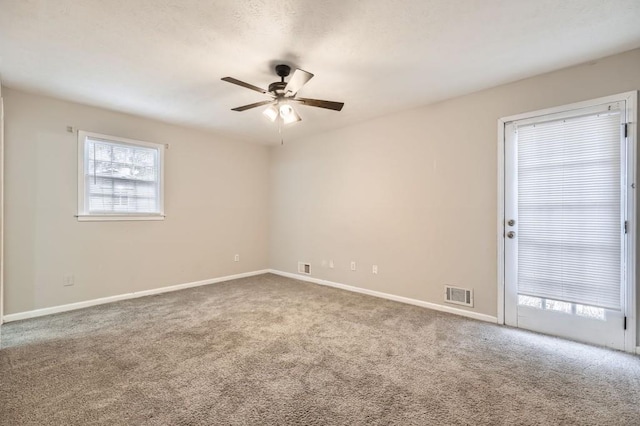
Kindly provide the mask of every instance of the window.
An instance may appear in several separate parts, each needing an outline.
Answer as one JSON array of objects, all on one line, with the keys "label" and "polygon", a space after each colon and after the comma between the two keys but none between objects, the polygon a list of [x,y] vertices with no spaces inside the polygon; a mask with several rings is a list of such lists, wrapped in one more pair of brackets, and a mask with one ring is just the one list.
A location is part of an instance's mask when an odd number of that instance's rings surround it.
[{"label": "window", "polygon": [[523,295],[518,295],[518,305],[539,309],[550,310],[570,314],[575,314],[584,317],[606,321],[606,310],[603,308],[567,302],[560,301],[549,299]]},{"label": "window", "polygon": [[163,198],[163,169],[164,145],[80,131],[78,131],[78,220],[160,220],[164,219]]}]

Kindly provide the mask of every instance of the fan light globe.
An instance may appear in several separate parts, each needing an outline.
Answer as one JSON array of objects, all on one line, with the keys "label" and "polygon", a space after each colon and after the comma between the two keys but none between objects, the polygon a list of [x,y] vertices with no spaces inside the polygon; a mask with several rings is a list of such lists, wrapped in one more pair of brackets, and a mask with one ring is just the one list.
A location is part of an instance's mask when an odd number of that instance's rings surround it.
[{"label": "fan light globe", "polygon": [[290,124],[302,120],[292,106],[287,104],[282,104],[279,109],[280,111],[280,116],[282,119],[284,124]]},{"label": "fan light globe", "polygon": [[273,105],[271,105],[263,111],[263,114],[273,122],[275,121],[278,116],[279,112]]},{"label": "fan light globe", "polygon": [[279,111],[280,109],[280,114],[283,119],[285,119],[290,115],[292,114],[293,110],[293,109],[290,105],[286,104],[284,104],[280,106]]}]

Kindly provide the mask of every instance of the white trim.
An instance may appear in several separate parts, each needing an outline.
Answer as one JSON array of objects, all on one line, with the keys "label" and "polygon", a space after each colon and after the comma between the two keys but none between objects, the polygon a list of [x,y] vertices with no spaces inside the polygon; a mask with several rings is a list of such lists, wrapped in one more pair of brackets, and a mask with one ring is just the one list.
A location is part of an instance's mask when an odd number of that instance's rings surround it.
[{"label": "white trim", "polygon": [[584,101],[537,110],[500,118],[499,121],[505,122],[518,121],[535,117],[539,117],[549,115],[566,112],[568,110],[576,110],[619,101],[628,99],[631,96],[635,96],[636,91],[626,92]]},{"label": "white trim", "polygon": [[[5,267],[4,248],[5,223],[4,204],[4,197],[5,185],[4,181],[5,177],[5,153],[4,146],[5,142],[4,137],[4,100],[2,96],[2,79],[0,75],[0,327],[2,322],[1,320],[4,310],[4,271]],[[0,333],[0,342],[1,340],[1,331]]]},{"label": "white trim", "polygon": [[311,277],[304,275],[276,270],[271,269],[269,272],[280,276],[299,280],[336,288],[352,292],[359,293],[403,303],[449,313],[491,323],[497,323],[496,317],[479,313],[419,300],[390,294],[348,285]]},{"label": "white trim", "polygon": [[159,294],[181,290],[189,288],[212,284],[248,277],[264,274],[270,271],[265,269],[215,278],[153,289],[134,292],[68,304],[5,315],[3,318],[4,323],[32,318],[58,313],[65,312],[118,301]]},{"label": "white trim", "polygon": [[640,355],[640,346],[637,346],[636,349],[636,354]]},{"label": "white trim", "polygon": [[504,184],[503,191],[504,208],[503,213],[503,232],[502,237],[503,243],[502,247],[503,251],[501,258],[503,263],[504,272],[502,275],[504,282],[504,294],[503,298],[504,318],[504,324],[507,325],[517,327],[518,323],[517,311],[511,308],[517,306],[518,296],[515,287],[509,285],[509,277],[517,276],[518,239],[511,239],[507,241],[505,237],[507,232],[512,231],[518,233],[518,222],[513,226],[508,226],[508,220],[516,219],[518,221],[517,206],[509,205],[505,202],[517,196],[517,180],[512,179],[517,175],[517,164],[507,159],[513,158],[517,149],[514,143],[515,133],[515,127],[513,122],[505,123],[504,132],[504,140],[503,163],[504,161],[503,180]]},{"label": "white trim", "polygon": [[[498,245],[497,265],[498,269],[497,283],[498,291],[498,324],[505,324],[505,281],[504,244],[505,160],[504,156],[505,144],[505,125],[510,122],[548,115],[558,114],[568,110],[585,109],[604,104],[622,101],[626,101],[626,108],[628,128],[628,153],[627,176],[637,187],[637,145],[638,91],[631,91],[600,98],[504,117],[498,119],[498,223],[497,231]],[[630,352],[637,351],[637,315],[636,296],[637,292],[636,273],[637,208],[636,193],[629,183],[629,191],[627,195],[627,219],[628,223],[627,250],[627,289],[626,300],[627,330],[625,334],[625,351]]]},{"label": "white trim", "polygon": [[627,153],[627,210],[626,214],[627,226],[627,243],[626,252],[627,256],[626,263],[627,284],[626,305],[627,327],[625,338],[625,350],[631,353],[638,343],[637,338],[637,304],[636,249],[638,228],[637,227],[637,203],[636,188],[638,184],[637,175],[637,158],[638,154],[637,147],[638,128],[637,124],[638,116],[638,91],[634,91],[626,93]]},{"label": "white trim", "polygon": [[142,146],[155,149],[162,151],[166,148],[166,145],[150,142],[127,138],[116,136],[101,134],[82,130],[78,130],[78,135],[79,139],[85,139],[88,137],[101,140],[105,142],[112,143],[116,142],[133,146]]},{"label": "white trim", "polygon": [[497,233],[497,258],[498,266],[497,285],[498,289],[497,293],[498,297],[497,304],[497,323],[502,325],[505,324],[505,285],[504,244],[504,222],[505,218],[504,203],[505,176],[504,163],[505,156],[504,153],[505,146],[504,133],[505,122],[500,118],[498,121],[498,201],[497,210],[498,214]]},{"label": "white trim", "polygon": [[160,221],[165,219],[165,215],[104,215],[97,214],[93,215],[76,215],[78,221],[151,221]]}]

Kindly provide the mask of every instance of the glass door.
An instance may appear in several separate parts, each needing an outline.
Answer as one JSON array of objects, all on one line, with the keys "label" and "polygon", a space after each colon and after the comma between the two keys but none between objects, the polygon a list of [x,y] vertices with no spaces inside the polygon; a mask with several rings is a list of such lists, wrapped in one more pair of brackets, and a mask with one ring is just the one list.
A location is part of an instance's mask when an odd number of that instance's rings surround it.
[{"label": "glass door", "polygon": [[625,349],[626,241],[626,173],[625,102],[622,101],[511,122],[505,127],[505,324],[619,349]]}]

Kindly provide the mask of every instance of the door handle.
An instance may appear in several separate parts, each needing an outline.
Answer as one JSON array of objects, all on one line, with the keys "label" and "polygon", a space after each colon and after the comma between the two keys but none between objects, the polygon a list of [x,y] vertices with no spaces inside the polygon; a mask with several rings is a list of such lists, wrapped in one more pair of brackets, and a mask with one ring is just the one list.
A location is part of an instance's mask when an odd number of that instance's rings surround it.
[{"label": "door handle", "polygon": [[507,237],[511,239],[515,238],[516,234],[514,231],[510,231],[507,233]]}]

